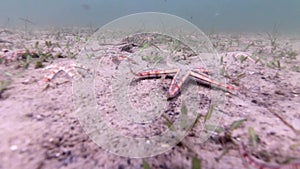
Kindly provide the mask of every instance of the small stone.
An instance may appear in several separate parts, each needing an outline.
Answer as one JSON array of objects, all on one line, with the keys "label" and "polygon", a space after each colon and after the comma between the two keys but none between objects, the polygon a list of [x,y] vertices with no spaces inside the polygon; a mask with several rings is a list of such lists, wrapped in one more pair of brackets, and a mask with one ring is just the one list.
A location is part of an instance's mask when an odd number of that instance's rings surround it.
[{"label": "small stone", "polygon": [[16,151],[18,148],[18,146],[16,145],[12,145],[10,148],[11,151]]},{"label": "small stone", "polygon": [[61,154],[60,153],[56,153],[55,156],[55,157],[59,157]]},{"label": "small stone", "polygon": [[48,141],[51,143],[55,142],[54,141],[53,137],[52,139],[51,137]]},{"label": "small stone", "polygon": [[26,79],[21,83],[24,84],[25,84],[25,85],[30,83],[30,79]]},{"label": "small stone", "polygon": [[44,119],[43,116],[38,114],[37,116],[36,114],[36,120],[41,121]]}]

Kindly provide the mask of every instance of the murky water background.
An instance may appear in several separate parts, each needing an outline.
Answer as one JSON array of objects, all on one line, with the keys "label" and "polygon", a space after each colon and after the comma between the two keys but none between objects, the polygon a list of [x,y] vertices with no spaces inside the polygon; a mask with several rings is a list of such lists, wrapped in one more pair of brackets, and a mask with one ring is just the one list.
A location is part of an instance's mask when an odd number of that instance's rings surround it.
[{"label": "murky water background", "polygon": [[300,32],[300,0],[149,0],[73,0],[54,0],[50,1],[32,0],[1,0],[0,11],[0,27],[24,27],[24,19],[30,20],[37,26],[53,25],[58,26],[86,26],[99,27],[119,17],[138,12],[163,12],[173,14],[186,19],[195,24],[205,31],[269,31],[275,28],[282,32]]}]

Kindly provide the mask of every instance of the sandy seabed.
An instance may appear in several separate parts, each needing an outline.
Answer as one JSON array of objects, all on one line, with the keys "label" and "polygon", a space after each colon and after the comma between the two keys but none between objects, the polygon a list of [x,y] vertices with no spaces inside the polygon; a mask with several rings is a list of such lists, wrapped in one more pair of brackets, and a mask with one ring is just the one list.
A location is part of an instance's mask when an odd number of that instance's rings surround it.
[{"label": "sandy seabed", "polygon": [[[225,137],[223,132],[213,132],[206,142],[202,143],[196,142],[202,129],[199,122],[189,132],[183,141],[170,150],[157,156],[140,159],[122,157],[112,154],[95,144],[84,131],[78,120],[75,112],[74,99],[72,93],[72,82],[70,77],[60,74],[47,85],[44,81],[44,75],[50,72],[37,67],[33,57],[26,65],[26,58],[5,64],[3,58],[0,67],[0,80],[2,88],[8,81],[9,85],[0,89],[0,169],[22,169],[79,168],[142,168],[146,161],[151,168],[171,169],[192,168],[192,159],[196,158],[200,160],[202,168],[246,168],[249,164],[245,163],[241,157],[238,146],[234,144],[230,138],[238,139],[246,145],[254,158],[275,165],[283,165],[294,159],[300,159],[300,113],[300,35],[281,35],[261,33],[210,33],[209,37],[217,51],[222,54],[223,60],[222,66],[225,67],[227,84],[235,86],[239,88],[236,95],[226,94],[225,105],[222,110],[223,114],[219,127],[228,129],[235,120],[247,119],[238,128],[230,132],[230,136]],[[42,61],[43,66],[59,63],[67,64],[75,61],[76,55],[82,49],[93,30],[76,28],[76,29],[65,28],[49,30],[29,31],[6,29],[1,29],[0,33],[1,37],[0,50],[7,49],[14,51],[27,49],[45,54],[47,50],[50,57]],[[112,87],[108,79],[113,75],[112,71],[117,71],[116,64],[109,59],[98,60],[105,66],[96,78],[98,83],[96,88],[97,102],[105,116],[110,119],[111,125],[120,125],[115,114],[115,107],[110,102],[108,90]],[[138,81],[132,90],[135,101],[141,101],[140,106],[148,105],[145,97],[150,90],[156,88],[165,95],[172,78],[161,79],[155,78]],[[199,84],[199,96],[200,120],[203,120],[206,113],[209,109],[210,98],[207,94],[211,90],[218,90]],[[180,96],[171,101],[165,112],[172,122],[180,112]],[[237,51],[251,53],[253,61],[247,59],[235,58],[225,53],[236,52]],[[121,126],[122,132],[129,134],[134,130],[136,135],[145,136],[142,129],[137,129],[131,126],[127,127]],[[164,123],[160,121],[154,128],[147,127],[150,134],[160,133]],[[253,146],[249,134],[249,128],[253,128],[257,137],[257,146]],[[130,45],[133,53],[142,47],[138,45]],[[113,45],[109,44],[101,47],[114,49]],[[158,48],[164,45],[159,43]]]}]

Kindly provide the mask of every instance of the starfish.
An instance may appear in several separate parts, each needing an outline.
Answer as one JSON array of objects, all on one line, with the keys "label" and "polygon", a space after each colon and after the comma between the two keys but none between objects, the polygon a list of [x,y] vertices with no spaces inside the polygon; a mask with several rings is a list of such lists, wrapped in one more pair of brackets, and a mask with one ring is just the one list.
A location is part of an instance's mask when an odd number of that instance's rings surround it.
[{"label": "starfish", "polygon": [[48,66],[42,69],[45,70],[50,70],[50,73],[49,73],[45,75],[45,82],[49,82],[53,79],[54,79],[57,74],[62,71],[62,72],[66,73],[69,77],[73,78],[80,75],[76,69],[79,68],[88,71],[90,71],[90,69],[80,64],[74,63],[73,62],[69,63],[70,62],[65,63],[61,62],[62,63],[53,64]]},{"label": "starfish", "polygon": [[138,72],[136,73],[132,71],[133,74],[141,78],[150,77],[160,77],[166,75],[172,75],[174,76],[171,82],[171,84],[167,92],[167,96],[169,100],[170,99],[176,97],[180,91],[180,89],[185,82],[191,77],[198,81],[202,82],[202,83],[214,86],[218,88],[227,92],[234,91],[238,89],[235,87],[223,84],[212,79],[208,76],[209,72],[209,71],[204,68],[189,68],[188,66],[180,65],[180,68],[166,69],[168,70],[153,69],[145,71]]},{"label": "starfish", "polygon": [[21,50],[13,51],[6,49],[2,49],[0,56],[0,64],[2,59],[5,64],[12,62],[16,60],[21,60],[23,58],[26,53],[34,55],[29,51],[25,50]]}]

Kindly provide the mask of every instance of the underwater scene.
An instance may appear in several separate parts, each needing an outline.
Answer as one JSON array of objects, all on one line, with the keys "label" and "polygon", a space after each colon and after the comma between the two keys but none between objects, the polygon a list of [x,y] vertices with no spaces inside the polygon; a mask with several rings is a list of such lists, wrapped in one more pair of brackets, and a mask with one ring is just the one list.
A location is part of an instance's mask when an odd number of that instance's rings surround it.
[{"label": "underwater scene", "polygon": [[154,0],[150,1],[134,0],[72,0],[48,1],[26,0],[2,0],[0,8],[0,169],[72,169],[92,168],[145,169],[226,169],[257,168],[273,169],[300,168],[300,0],[264,0]]}]

